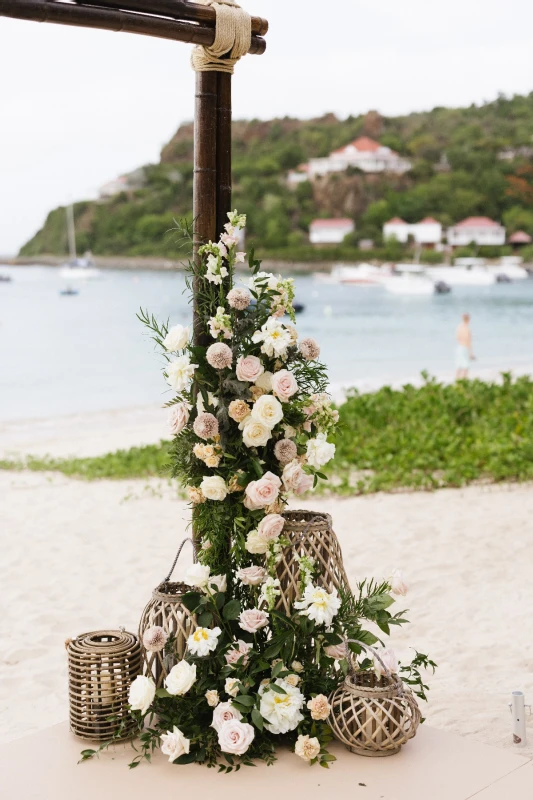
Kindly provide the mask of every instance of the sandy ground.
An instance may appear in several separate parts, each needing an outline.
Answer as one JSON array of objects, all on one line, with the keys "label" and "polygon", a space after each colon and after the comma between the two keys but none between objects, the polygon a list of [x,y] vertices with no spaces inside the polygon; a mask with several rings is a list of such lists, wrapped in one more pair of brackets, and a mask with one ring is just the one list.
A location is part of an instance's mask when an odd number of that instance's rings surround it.
[{"label": "sandy ground", "polygon": [[[352,582],[364,576],[386,576],[394,566],[404,570],[411,586],[406,602],[412,624],[394,637],[400,655],[412,646],[429,653],[440,666],[435,676],[428,679],[432,686],[426,717],[431,724],[492,744],[511,747],[508,702],[511,689],[522,688],[533,703],[533,582],[531,578],[531,554],[533,550],[533,485],[494,488],[474,487],[462,490],[314,500],[306,506],[331,513],[342,545],[348,573]],[[155,585],[163,578],[189,522],[189,511],[166,482],[83,482],[56,475],[0,472],[0,529],[2,533],[0,643],[0,739],[7,741],[67,718],[65,638],[90,630],[122,625],[133,631]],[[533,755],[533,719],[528,720],[530,746],[520,753]],[[179,569],[183,570],[190,558],[188,553]]]}]

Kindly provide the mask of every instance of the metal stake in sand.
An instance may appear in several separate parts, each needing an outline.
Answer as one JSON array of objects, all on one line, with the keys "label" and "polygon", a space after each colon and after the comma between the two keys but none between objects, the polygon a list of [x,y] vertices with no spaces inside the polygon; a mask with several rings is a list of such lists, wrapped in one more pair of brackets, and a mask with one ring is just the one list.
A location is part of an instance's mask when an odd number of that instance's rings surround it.
[{"label": "metal stake in sand", "polygon": [[512,716],[513,743],[518,747],[525,747],[527,742],[525,720],[525,697],[522,691],[517,690],[512,692],[511,697],[511,702],[509,705]]}]

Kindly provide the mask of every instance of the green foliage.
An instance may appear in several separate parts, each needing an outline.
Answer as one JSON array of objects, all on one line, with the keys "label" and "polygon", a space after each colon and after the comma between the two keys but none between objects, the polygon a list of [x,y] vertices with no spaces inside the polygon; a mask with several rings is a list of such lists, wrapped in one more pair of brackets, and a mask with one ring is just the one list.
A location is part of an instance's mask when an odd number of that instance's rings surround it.
[{"label": "green foliage", "polygon": [[[412,223],[431,213],[446,226],[471,214],[485,214],[505,221],[511,231],[521,228],[533,234],[531,175],[519,148],[530,147],[533,134],[533,92],[526,96],[499,97],[492,103],[460,109],[440,108],[399,117],[360,116],[339,120],[332,115],[305,121],[288,118],[266,121],[233,122],[233,202],[248,209],[247,234],[266,255],[308,260],[299,244],[314,216],[350,216],[356,220],[358,234],[379,241],[382,223],[395,214]],[[193,133],[191,124],[183,125],[163,151],[161,163],[144,167],[145,187],[102,201],[74,205],[79,249],[91,248],[97,254],[176,256],[177,237],[172,231],[172,219],[188,216],[192,203],[192,171]],[[371,135],[413,161],[413,169],[404,176],[367,175],[355,170],[289,189],[284,179],[286,172],[313,157],[322,156],[363,134]],[[50,213],[44,227],[22,249],[21,254],[67,253],[65,210],[60,208]],[[315,250],[313,259],[363,258],[352,243],[340,257],[336,248]],[[511,160],[497,158],[502,149],[518,154]],[[389,258],[386,253],[375,252],[375,257]]]}]

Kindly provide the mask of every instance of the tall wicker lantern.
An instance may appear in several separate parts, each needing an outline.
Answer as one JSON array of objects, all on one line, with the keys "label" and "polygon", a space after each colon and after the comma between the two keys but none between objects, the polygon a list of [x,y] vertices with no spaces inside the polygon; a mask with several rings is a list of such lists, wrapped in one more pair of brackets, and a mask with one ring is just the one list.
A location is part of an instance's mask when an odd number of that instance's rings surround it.
[{"label": "tall wicker lantern", "polygon": [[[385,672],[379,677],[371,670],[360,671],[354,667],[352,654],[348,654],[349,669],[345,679],[329,698],[331,709],[328,721],[336,738],[345,744],[352,752],[360,755],[378,757],[388,756],[397,753],[408,740],[414,737],[421,720],[421,714],[415,698],[409,687],[405,685],[397,675],[393,674],[382,664]],[[379,654],[371,648],[358,642],[363,647],[374,655],[381,662]]]},{"label": "tall wicker lantern", "polygon": [[[162,686],[165,679],[175,663],[182,659],[186,649],[188,636],[197,628],[196,616],[183,605],[182,600],[184,594],[191,591],[191,587],[185,583],[171,581],[171,576],[185,543],[192,539],[185,539],[181,544],[169,574],[154,590],[151,597],[142,614],[139,625],[139,637],[141,645],[143,664],[143,674],[153,678],[158,688]],[[155,626],[161,627],[170,638],[171,645],[158,652],[148,651],[143,644],[143,637],[146,630]]]},{"label": "tall wicker lantern", "polygon": [[106,741],[119,735],[121,740],[129,738],[136,732],[136,723],[129,713],[128,701],[129,689],[133,681],[141,672],[141,650],[137,636],[121,629],[97,631],[83,634],[67,642],[69,685],[70,727],[72,732],[83,738],[96,741]]},{"label": "tall wicker lantern", "polygon": [[314,558],[317,569],[317,583],[329,591],[333,589],[348,593],[350,592],[349,582],[344,567],[341,548],[335,533],[332,528],[332,520],[329,514],[304,510],[293,510],[282,513],[285,520],[283,534],[290,540],[290,546],[284,549],[277,567],[277,576],[280,581],[281,593],[276,607],[290,615],[293,603],[298,598],[300,591],[300,573],[299,558],[305,556]]}]

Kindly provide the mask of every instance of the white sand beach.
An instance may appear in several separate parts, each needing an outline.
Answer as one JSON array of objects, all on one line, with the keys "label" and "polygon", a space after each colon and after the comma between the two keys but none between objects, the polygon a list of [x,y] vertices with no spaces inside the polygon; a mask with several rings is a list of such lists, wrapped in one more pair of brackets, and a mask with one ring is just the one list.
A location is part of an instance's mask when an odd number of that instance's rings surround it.
[{"label": "white sand beach", "polygon": [[[365,576],[385,576],[395,567],[402,569],[410,583],[410,593],[398,607],[408,607],[412,623],[393,637],[400,656],[411,645],[430,654],[440,666],[435,676],[427,676],[432,689],[425,714],[431,725],[511,749],[509,695],[513,689],[523,688],[530,703],[533,699],[533,585],[530,566],[533,547],[533,485],[449,489],[433,493],[406,493],[337,499],[314,499],[305,506],[332,514],[352,583]],[[157,583],[164,577],[178,544],[186,534],[190,511],[166,481],[83,482],[54,474],[0,471],[0,522],[3,550],[0,572],[2,591],[0,682],[1,739],[7,741],[67,718],[65,639],[85,631],[122,625],[135,632],[140,613]],[[533,717],[528,717],[529,747],[516,752],[533,755]],[[184,554],[182,572],[191,556]]]}]

